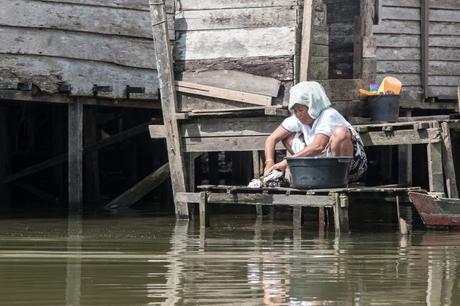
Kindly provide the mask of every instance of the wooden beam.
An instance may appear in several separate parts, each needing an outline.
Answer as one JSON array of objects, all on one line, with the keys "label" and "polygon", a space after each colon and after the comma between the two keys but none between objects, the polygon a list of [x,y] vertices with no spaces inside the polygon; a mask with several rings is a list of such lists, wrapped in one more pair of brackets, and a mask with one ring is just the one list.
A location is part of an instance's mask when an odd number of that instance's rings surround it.
[{"label": "wooden beam", "polygon": [[175,117],[177,110],[177,100],[174,81],[173,70],[173,62],[170,43],[168,35],[168,30],[166,13],[164,0],[149,0],[150,13],[156,61],[160,86],[161,102],[166,132],[167,149],[171,174],[171,178],[175,203],[176,217],[188,217],[188,207],[186,203],[177,201],[176,196],[176,192],[186,192],[186,185],[184,171],[184,161],[182,153],[178,123]]},{"label": "wooden beam", "polygon": [[274,194],[244,194],[240,193],[236,194],[220,193],[210,193],[208,196],[208,202],[218,204],[231,204],[254,205],[280,205],[313,207],[332,207],[333,202],[331,197],[327,195],[322,196],[316,195],[296,195]]},{"label": "wooden beam", "polygon": [[[32,95],[32,92],[13,90],[0,90],[0,101],[12,101],[31,102],[44,103],[71,104],[74,98],[63,94],[41,95]],[[115,107],[143,108],[150,109],[160,109],[161,107],[159,101],[150,99],[149,100],[129,99],[115,99],[100,97],[79,97],[81,103],[85,105],[91,105]]]},{"label": "wooden beam", "polygon": [[236,70],[227,70],[192,71],[186,71],[182,72],[182,81],[196,83],[221,88],[266,96],[276,97],[278,96],[281,83],[278,79],[256,75]]},{"label": "wooden beam", "polygon": [[308,76],[308,72],[310,57],[310,53],[312,32],[313,0],[304,0],[303,14],[302,29],[301,52],[300,65],[299,77],[299,81],[306,81]]},{"label": "wooden beam", "polygon": [[377,132],[359,133],[362,139],[365,146],[388,145],[416,144],[436,143],[441,141],[440,132],[438,128],[430,128],[428,129],[419,131],[415,130],[397,130],[390,132]]},{"label": "wooden beam", "polygon": [[442,152],[443,168],[446,180],[447,194],[448,198],[458,198],[459,194],[458,194],[456,177],[452,147],[451,137],[449,125],[447,122],[442,122],[441,125],[442,133],[441,133],[443,141]]},{"label": "wooden beam", "polygon": [[169,164],[167,163],[162,166],[147,176],[134,186],[129,189],[106,205],[105,205],[104,209],[112,209],[127,208],[138,202],[142,198],[161,184],[170,176]]},{"label": "wooden beam", "polygon": [[222,88],[199,84],[188,82],[180,81],[176,81],[176,90],[180,92],[198,95],[211,97],[234,101],[242,102],[250,104],[265,106],[271,106],[272,97],[263,95],[250,93]]},{"label": "wooden beam", "polygon": [[69,210],[80,210],[83,202],[83,126],[83,104],[80,103],[77,97],[74,102],[68,105],[68,192]]},{"label": "wooden beam", "polygon": [[421,77],[423,92],[423,98],[425,99],[429,97],[428,88],[429,59],[429,17],[430,5],[428,0],[421,0]]}]

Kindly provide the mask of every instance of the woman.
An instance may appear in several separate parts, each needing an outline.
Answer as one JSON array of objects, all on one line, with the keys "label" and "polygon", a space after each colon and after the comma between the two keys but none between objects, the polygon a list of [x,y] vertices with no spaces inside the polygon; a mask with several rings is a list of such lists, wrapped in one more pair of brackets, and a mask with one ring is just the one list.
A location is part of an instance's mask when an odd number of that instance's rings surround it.
[{"label": "woman", "polygon": [[287,167],[287,159],[275,164],[275,148],[277,143],[281,141],[289,152],[295,157],[320,156],[353,156],[349,171],[349,181],[357,181],[367,169],[367,159],[360,136],[339,112],[330,106],[331,104],[323,88],[319,83],[313,81],[299,82],[290,89],[289,110],[293,111],[293,115],[285,119],[281,124],[267,139],[265,143],[265,164],[264,175],[269,175],[274,169],[284,172]]}]

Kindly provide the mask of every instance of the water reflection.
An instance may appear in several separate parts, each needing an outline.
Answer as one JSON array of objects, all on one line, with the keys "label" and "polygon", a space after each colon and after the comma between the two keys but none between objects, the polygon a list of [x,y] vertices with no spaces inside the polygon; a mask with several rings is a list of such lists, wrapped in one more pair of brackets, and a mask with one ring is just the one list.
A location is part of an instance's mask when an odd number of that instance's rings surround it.
[{"label": "water reflection", "polygon": [[147,216],[92,218],[82,218],[75,214],[67,219],[8,219],[0,221],[0,305],[272,305],[453,305],[460,304],[458,263],[460,257],[459,234],[444,232],[423,232],[405,236],[394,233],[357,233],[338,237],[320,236],[317,232],[293,231],[289,220],[253,219],[248,216],[213,216],[215,226],[204,230],[192,222]]},{"label": "water reflection", "polygon": [[82,265],[81,261],[82,225],[81,214],[77,213],[73,213],[68,216],[67,239],[67,254],[66,277],[66,289],[65,300],[67,306],[80,306],[81,286],[81,275]]}]

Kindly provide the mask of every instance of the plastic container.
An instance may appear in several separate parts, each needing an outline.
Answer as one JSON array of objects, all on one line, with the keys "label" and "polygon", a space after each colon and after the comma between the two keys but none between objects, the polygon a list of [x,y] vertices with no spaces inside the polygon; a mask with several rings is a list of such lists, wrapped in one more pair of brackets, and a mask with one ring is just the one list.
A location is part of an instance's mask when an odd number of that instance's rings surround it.
[{"label": "plastic container", "polygon": [[293,181],[292,184],[294,188],[304,189],[325,188],[333,188],[346,187],[348,184],[348,174],[349,164],[353,157],[287,157],[288,165],[291,171]]},{"label": "plastic container", "polygon": [[368,98],[369,114],[372,120],[377,121],[381,121],[392,122],[397,121],[399,115],[400,95],[376,95],[374,96],[369,96]]}]

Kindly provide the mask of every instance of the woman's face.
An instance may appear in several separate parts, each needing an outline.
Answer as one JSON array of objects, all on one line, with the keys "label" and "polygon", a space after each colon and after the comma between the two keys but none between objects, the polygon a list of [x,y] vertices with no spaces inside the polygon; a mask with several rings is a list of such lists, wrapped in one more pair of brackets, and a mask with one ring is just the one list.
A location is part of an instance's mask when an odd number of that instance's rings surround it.
[{"label": "woman's face", "polygon": [[308,113],[308,107],[299,104],[295,104],[293,107],[293,111],[295,116],[298,118],[301,123],[310,125],[311,124],[313,123],[314,119],[312,119]]}]

